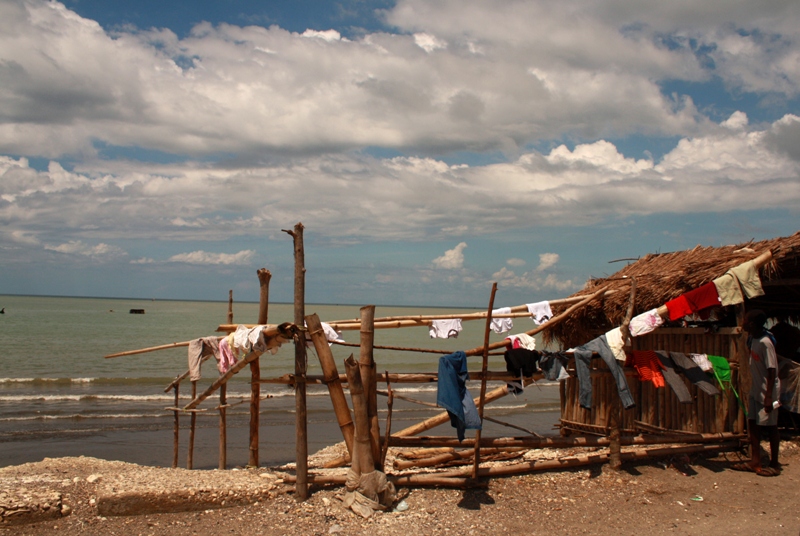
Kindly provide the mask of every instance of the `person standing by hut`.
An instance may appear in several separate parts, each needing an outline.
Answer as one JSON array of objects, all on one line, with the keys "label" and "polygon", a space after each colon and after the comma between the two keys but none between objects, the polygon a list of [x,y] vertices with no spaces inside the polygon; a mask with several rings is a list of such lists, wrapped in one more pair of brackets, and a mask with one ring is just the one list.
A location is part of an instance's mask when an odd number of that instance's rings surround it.
[{"label": "person standing by hut", "polygon": [[[750,351],[750,366],[752,381],[748,404],[749,438],[751,450],[751,462],[736,464],[733,469],[751,471],[761,476],[775,476],[780,474],[780,464],[778,459],[780,438],[777,426],[778,413],[777,409],[780,387],[777,371],[778,365],[773,336],[765,329],[766,315],[762,310],[751,310],[745,316],[743,328],[749,335],[748,344]],[[760,455],[761,431],[766,431],[770,439],[770,466],[762,467]]]}]

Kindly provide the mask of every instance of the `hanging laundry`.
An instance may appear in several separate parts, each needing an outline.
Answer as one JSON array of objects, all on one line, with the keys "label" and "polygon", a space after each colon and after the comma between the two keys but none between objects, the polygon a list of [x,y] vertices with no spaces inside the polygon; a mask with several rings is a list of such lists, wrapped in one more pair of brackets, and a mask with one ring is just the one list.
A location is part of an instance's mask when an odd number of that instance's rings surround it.
[{"label": "hanging laundry", "polygon": [[691,395],[682,377],[679,376],[675,370],[675,365],[667,352],[655,352],[656,357],[658,358],[662,366],[661,371],[666,382],[672,389],[681,404],[692,404],[693,402]]},{"label": "hanging laundry", "polygon": [[459,333],[462,331],[462,323],[461,319],[444,319],[440,320],[432,320],[429,330],[430,338],[441,338],[445,339],[450,338],[457,338]]},{"label": "hanging laundry", "polygon": [[624,364],[627,359],[627,356],[624,349],[625,343],[620,328],[614,328],[606,333],[605,336],[609,347],[614,355],[615,359]]},{"label": "hanging laundry", "polygon": [[632,337],[640,336],[651,332],[663,324],[663,318],[658,314],[657,309],[652,309],[631,319],[629,326],[629,329]]},{"label": "hanging laundry", "polygon": [[532,315],[532,320],[538,325],[539,325],[551,319],[553,315],[549,301],[540,301],[542,302],[530,303],[526,305],[529,313]]},{"label": "hanging laundry", "polygon": [[705,372],[713,371],[713,366],[706,354],[693,354],[688,354],[691,359]]},{"label": "hanging laundry", "polygon": [[[506,371],[518,378],[531,376],[538,371],[537,365],[540,355],[538,352],[529,350],[525,348],[516,348],[505,351],[504,355],[504,359],[506,363]],[[509,391],[513,394],[518,394],[524,390],[521,382],[508,383]]]},{"label": "hanging laundry", "polygon": [[188,359],[189,377],[190,381],[196,381],[201,379],[201,368],[202,358],[210,355],[214,355],[216,360],[219,361],[219,342],[217,337],[212,336],[210,337],[200,338],[190,341],[188,349]]},{"label": "hanging laundry", "polygon": [[721,304],[725,306],[738,304],[743,302],[745,297],[752,298],[764,295],[764,293],[758,272],[753,261],[749,261],[730,269],[722,276],[714,280],[713,283],[717,289]]},{"label": "hanging laundry", "polygon": [[665,387],[665,378],[661,371],[661,363],[654,351],[633,351],[633,365],[637,372],[640,381],[651,381],[656,388]]},{"label": "hanging laundry", "polygon": [[511,312],[511,307],[504,307],[492,311],[491,329],[496,333],[502,333],[510,331],[513,327],[513,322],[512,318],[494,318],[495,315],[510,314]]},{"label": "hanging laundry", "polygon": [[597,352],[608,367],[615,381],[623,407],[627,409],[635,407],[635,403],[630,392],[623,370],[611,349],[604,334],[581,346],[577,347],[574,351],[576,370],[579,383],[579,403],[583,408],[591,409],[592,393],[592,387],[590,371],[590,365],[593,353]]},{"label": "hanging laundry", "polygon": [[237,359],[234,355],[233,350],[231,346],[231,342],[233,334],[230,335],[220,340],[219,345],[219,352],[218,369],[221,375],[226,373],[232,366],[236,364]]},{"label": "hanging laundry", "polygon": [[524,333],[512,335],[506,337],[506,340],[509,340],[512,348],[524,348],[531,351],[535,350],[535,338],[531,336]]},{"label": "hanging laundry", "polygon": [[670,320],[676,320],[693,313],[709,307],[717,306],[721,304],[717,289],[712,281],[681,295],[665,304],[669,312]]},{"label": "hanging laundry", "polygon": [[678,370],[682,372],[686,378],[687,378],[699,388],[708,394],[713,396],[721,393],[713,384],[708,381],[708,377],[695,362],[683,353],[677,352],[670,352],[669,355]]},{"label": "hanging laundry", "polygon": [[545,377],[548,381],[561,381],[570,378],[566,368],[571,356],[564,352],[552,352],[540,351],[539,366]]},{"label": "hanging laundry", "polygon": [[461,442],[465,436],[465,429],[481,429],[481,420],[472,398],[466,387],[466,382],[469,378],[466,355],[462,350],[454,353],[440,357],[438,366],[437,405],[447,410],[452,426],[456,428],[458,438]]}]

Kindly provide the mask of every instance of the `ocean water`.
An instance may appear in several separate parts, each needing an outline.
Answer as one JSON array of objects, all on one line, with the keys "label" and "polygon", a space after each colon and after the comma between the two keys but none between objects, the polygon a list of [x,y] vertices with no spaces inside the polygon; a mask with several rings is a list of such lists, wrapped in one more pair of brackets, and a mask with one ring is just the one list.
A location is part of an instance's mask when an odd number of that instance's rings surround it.
[{"label": "ocean water", "polygon": [[[173,416],[174,394],[163,390],[187,368],[186,347],[108,359],[103,355],[215,335],[217,326],[227,322],[227,302],[213,302],[14,296],[0,296],[0,305],[6,312],[0,316],[0,467],[59,456],[84,455],[156,466],[170,466],[173,458]],[[294,460],[294,391],[278,384],[261,384],[260,463],[268,466]],[[509,396],[487,406],[486,415],[544,434],[550,433],[559,416],[558,386],[540,382],[516,397]],[[436,349],[444,353],[482,345],[484,320],[468,321],[458,339],[431,339],[425,327],[375,330],[375,345]],[[229,466],[246,465],[248,457],[249,368],[229,381],[227,423],[228,430],[227,457]],[[308,386],[309,452],[343,440],[325,386]],[[209,410],[198,414],[193,467],[216,468],[218,456],[218,395],[213,395],[200,406]],[[374,350],[378,371],[403,372],[436,372],[439,354]],[[294,347],[287,343],[274,355],[265,354],[260,359],[262,379],[294,372]],[[392,429],[396,431],[442,411],[396,399],[393,407]],[[323,322],[359,318],[359,305],[306,305],[306,314],[317,313]],[[386,316],[475,312],[463,309],[392,307],[376,307],[375,318]],[[429,402],[435,402],[436,384],[393,384],[395,392]],[[254,323],[257,317],[257,303],[234,303],[234,323]],[[269,304],[269,323],[292,321],[292,304]],[[197,392],[202,392],[218,374],[213,358],[204,364]],[[483,437],[520,435],[524,432],[486,422]],[[181,416],[180,464],[185,466],[190,417]],[[341,373],[344,359],[359,349],[335,345],[331,348]],[[308,374],[321,374],[320,364],[312,347],[308,349]],[[515,319],[514,334],[533,328],[531,319]],[[489,370],[502,371],[506,368],[502,356],[491,356]],[[190,401],[190,382],[181,383],[180,405]],[[437,435],[456,435],[448,423],[428,432]],[[378,396],[381,430],[385,424],[386,399]],[[359,331],[345,331],[342,338],[351,343],[359,342]],[[480,370],[481,361],[479,357],[469,359],[470,370]],[[469,382],[468,387],[476,397],[481,383]],[[145,314],[129,314],[129,309],[145,309]],[[506,335],[491,334],[491,343]]]}]

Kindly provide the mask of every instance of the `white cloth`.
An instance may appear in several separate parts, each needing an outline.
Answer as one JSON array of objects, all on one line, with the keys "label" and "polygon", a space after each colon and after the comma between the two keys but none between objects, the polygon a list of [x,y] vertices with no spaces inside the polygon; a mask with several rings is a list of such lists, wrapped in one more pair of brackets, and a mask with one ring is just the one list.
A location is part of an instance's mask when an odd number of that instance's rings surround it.
[{"label": "white cloth", "polygon": [[713,370],[713,366],[711,362],[707,359],[707,354],[689,354],[689,356],[703,371],[707,372]]},{"label": "white cloth", "polygon": [[540,301],[542,302],[531,303],[527,304],[527,308],[532,317],[533,321],[538,325],[551,319],[553,315],[550,305],[548,301]]},{"label": "white cloth", "polygon": [[[341,337],[341,332],[336,331],[331,325],[325,322],[320,322],[324,334],[328,342],[329,346],[332,346],[333,342],[346,342]],[[313,342],[308,332],[306,332],[306,343],[307,347],[313,347]],[[304,321],[304,325],[308,326]]]},{"label": "white cloth", "polygon": [[494,318],[495,315],[510,314],[511,312],[511,307],[504,307],[492,311],[491,329],[496,333],[502,333],[510,331],[513,327],[513,320],[510,318]]},{"label": "white cloth", "polygon": [[512,335],[506,337],[506,339],[511,341],[512,345],[512,348],[517,346],[514,346],[514,342],[517,341],[519,342],[519,347],[521,347],[532,351],[535,350],[535,341],[534,337],[530,336],[525,333],[520,334]]},{"label": "white cloth", "polygon": [[444,319],[440,320],[432,320],[429,330],[429,334],[431,338],[441,338],[445,339],[450,338],[456,338],[463,328],[461,319]]},{"label": "white cloth", "polygon": [[611,330],[605,334],[609,346],[617,361],[625,362],[627,358],[624,349],[625,342],[619,327]]},{"label": "white cloth", "polygon": [[629,326],[631,336],[634,337],[643,335],[652,332],[659,326],[663,324],[663,318],[658,314],[657,309],[652,309],[631,319]]},{"label": "white cloth", "polygon": [[266,351],[267,347],[263,335],[263,329],[267,326],[259,325],[249,329],[243,325],[238,325],[234,333],[233,344],[236,349],[246,353],[252,350],[262,352]]}]

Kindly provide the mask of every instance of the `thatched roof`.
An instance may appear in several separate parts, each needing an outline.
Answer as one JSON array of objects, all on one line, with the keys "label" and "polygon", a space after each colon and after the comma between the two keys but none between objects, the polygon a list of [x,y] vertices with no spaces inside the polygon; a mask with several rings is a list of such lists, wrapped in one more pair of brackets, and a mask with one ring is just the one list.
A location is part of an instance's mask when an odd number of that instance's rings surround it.
[{"label": "thatched roof", "polygon": [[[547,341],[557,341],[567,347],[586,342],[601,332],[621,324],[627,310],[631,285],[629,277],[636,276],[637,286],[634,315],[660,306],[686,292],[709,282],[725,273],[728,269],[755,258],[768,250],[772,252],[773,259],[761,269],[760,274],[766,295],[753,300],[746,300],[745,307],[764,309],[769,317],[800,319],[800,230],[793,236],[720,247],[704,247],[699,245],[690,250],[646,255],[606,278],[589,280],[584,289],[572,296],[586,296],[605,286],[617,292],[596,300],[544,334]],[[554,307],[554,315],[566,310],[565,306]]]}]

